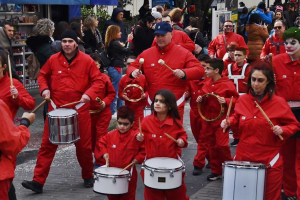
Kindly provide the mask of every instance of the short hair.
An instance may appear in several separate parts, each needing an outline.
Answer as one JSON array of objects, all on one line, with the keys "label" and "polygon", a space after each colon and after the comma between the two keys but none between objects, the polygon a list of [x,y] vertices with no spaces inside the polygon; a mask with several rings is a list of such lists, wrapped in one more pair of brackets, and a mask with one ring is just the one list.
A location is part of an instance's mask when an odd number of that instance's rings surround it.
[{"label": "short hair", "polygon": [[256,24],[254,23],[259,24],[261,20],[261,19],[259,14],[257,13],[255,13],[251,15],[249,20],[249,24]]},{"label": "short hair", "polygon": [[164,18],[169,17],[172,22],[172,19],[170,15],[163,15],[162,18]]},{"label": "short hair", "polygon": [[143,18],[142,19],[143,22],[146,26],[147,22],[150,23],[156,20],[155,19],[152,15],[151,12],[147,12]]},{"label": "short hair", "polygon": [[7,71],[8,65],[8,54],[5,50],[1,49],[0,50],[0,60],[2,67],[6,64],[7,65],[6,69],[4,69],[3,73],[5,76]]},{"label": "short hair", "polygon": [[171,7],[170,3],[165,3],[164,6],[166,10],[169,9],[171,9]]},{"label": "short hair", "polygon": [[210,64],[211,68],[212,66],[214,70],[219,69],[219,74],[221,75],[224,68],[224,63],[222,59],[214,58],[213,59],[207,60],[206,63]]},{"label": "short hair", "polygon": [[132,124],[134,120],[134,111],[127,106],[122,106],[118,109],[117,114],[117,121],[120,118],[124,119],[128,119]]},{"label": "short hair", "polygon": [[49,36],[52,31],[53,33],[54,29],[55,31],[54,22],[49,19],[45,18],[41,18],[43,19],[38,20],[36,25],[35,25],[33,29],[33,33],[36,35],[45,35]]},{"label": "short hair", "polygon": [[170,11],[169,15],[171,16],[172,21],[180,21],[182,17],[181,9],[179,8],[174,8],[174,9]]},{"label": "short hair", "polygon": [[235,42],[231,42],[228,46],[227,44],[227,50],[234,50],[238,47],[240,46]]},{"label": "short hair", "polygon": [[206,61],[211,59],[209,55],[207,54],[201,54],[196,58],[200,61],[202,61],[206,62]]},{"label": "short hair", "polygon": [[90,56],[94,61],[98,61],[100,64],[101,59],[99,54],[97,53],[91,53]]},{"label": "short hair", "polygon": [[6,25],[13,27],[14,26],[12,22],[5,20],[4,19],[1,23],[3,27]]},{"label": "short hair", "polygon": [[284,27],[287,27],[286,23],[282,20],[280,19],[276,19],[274,22],[274,24],[278,22],[281,22]]},{"label": "short hair", "polygon": [[247,55],[247,51],[246,48],[242,47],[237,47],[236,46],[235,51],[239,51],[243,52],[244,55]]},{"label": "short hair", "polygon": [[226,24],[224,23],[229,22],[233,24],[233,21],[229,20],[227,20],[223,23]]},{"label": "short hair", "polygon": [[163,7],[159,5],[157,6],[156,7],[157,12],[162,13],[163,11]]},{"label": "short hair", "polygon": [[248,12],[248,8],[247,7],[243,7],[242,12],[243,14],[247,14]]}]

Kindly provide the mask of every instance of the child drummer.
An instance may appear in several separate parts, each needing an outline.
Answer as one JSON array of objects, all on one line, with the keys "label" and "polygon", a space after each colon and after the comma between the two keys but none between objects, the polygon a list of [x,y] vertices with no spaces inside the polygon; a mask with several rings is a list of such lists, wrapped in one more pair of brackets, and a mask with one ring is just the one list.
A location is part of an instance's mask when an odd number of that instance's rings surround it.
[{"label": "child drummer", "polygon": [[133,162],[135,163],[126,170],[132,171],[131,178],[129,185],[128,193],[121,195],[107,195],[109,200],[135,200],[135,196],[137,183],[137,171],[134,164],[138,163],[142,163],[145,157],[145,151],[144,144],[136,140],[135,137],[137,133],[132,129],[134,117],[134,113],[128,106],[123,106],[118,109],[117,115],[117,129],[110,132],[99,140],[97,147],[100,151],[96,151],[95,156],[97,158],[103,157],[105,159],[109,159],[109,166],[112,167],[124,168]]},{"label": "child drummer", "polygon": [[[179,158],[178,153],[180,148],[186,148],[188,144],[187,141],[187,135],[181,123],[180,115],[176,103],[176,99],[174,94],[169,90],[160,90],[154,95],[154,100],[151,105],[152,110],[154,111],[153,114],[145,117],[142,123],[142,133],[137,134],[136,139],[145,143],[146,159],[158,157],[166,157],[178,159]],[[153,200],[151,199],[160,200],[175,200],[184,200],[189,199],[186,195],[186,187],[183,178],[182,180],[182,184],[179,188],[170,190],[156,190],[151,188],[145,187],[145,191],[144,196],[146,200]],[[175,142],[171,139],[167,137],[164,133],[171,135],[177,142]],[[143,176],[143,170],[142,172],[142,178]]]}]

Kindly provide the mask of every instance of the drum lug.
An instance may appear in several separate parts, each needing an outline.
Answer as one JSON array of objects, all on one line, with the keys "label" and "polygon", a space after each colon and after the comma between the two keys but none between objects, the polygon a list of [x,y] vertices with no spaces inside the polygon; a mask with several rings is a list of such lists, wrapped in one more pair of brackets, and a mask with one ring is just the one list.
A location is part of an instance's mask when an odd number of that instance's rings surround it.
[{"label": "drum lug", "polygon": [[115,185],[116,182],[116,178],[114,177],[112,181]]},{"label": "drum lug", "polygon": [[150,176],[153,177],[154,175],[154,170],[152,168],[151,171]]},{"label": "drum lug", "polygon": [[171,178],[175,177],[174,176],[173,172],[174,174],[174,169],[172,169],[170,175]]},{"label": "drum lug", "polygon": [[131,180],[131,178],[128,178],[128,182],[132,181]]}]

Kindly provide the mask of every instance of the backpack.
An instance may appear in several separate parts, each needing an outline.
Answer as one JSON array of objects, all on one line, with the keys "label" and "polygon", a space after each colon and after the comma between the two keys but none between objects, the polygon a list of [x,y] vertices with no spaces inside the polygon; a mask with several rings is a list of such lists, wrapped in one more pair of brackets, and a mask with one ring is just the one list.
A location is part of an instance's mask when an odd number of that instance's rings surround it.
[{"label": "backpack", "polygon": [[108,55],[106,51],[104,51],[100,53],[100,57],[101,65],[103,65],[104,68],[109,68],[107,67],[111,66],[111,59]]},{"label": "backpack", "polygon": [[28,62],[28,75],[30,80],[36,80],[40,70],[40,63],[35,54],[33,53],[27,58]]}]

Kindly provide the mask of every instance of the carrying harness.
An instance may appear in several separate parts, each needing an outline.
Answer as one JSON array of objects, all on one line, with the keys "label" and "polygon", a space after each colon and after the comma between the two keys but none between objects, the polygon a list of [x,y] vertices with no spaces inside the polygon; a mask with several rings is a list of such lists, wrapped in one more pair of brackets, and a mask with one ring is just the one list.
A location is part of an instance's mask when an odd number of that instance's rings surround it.
[{"label": "carrying harness", "polygon": [[234,80],[234,84],[236,85],[237,92],[239,92],[238,81],[240,79],[244,79],[245,77],[245,73],[246,69],[249,65],[249,63],[245,63],[243,66],[242,71],[240,75],[232,75],[232,64],[230,64],[227,66],[228,72],[228,77],[229,79],[233,79]]},{"label": "carrying harness", "polygon": [[276,50],[277,54],[276,55],[280,54],[280,45],[284,45],[284,43],[275,43],[273,42],[273,38],[271,34],[270,39],[270,41],[273,46],[276,46]]}]

